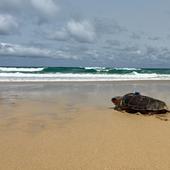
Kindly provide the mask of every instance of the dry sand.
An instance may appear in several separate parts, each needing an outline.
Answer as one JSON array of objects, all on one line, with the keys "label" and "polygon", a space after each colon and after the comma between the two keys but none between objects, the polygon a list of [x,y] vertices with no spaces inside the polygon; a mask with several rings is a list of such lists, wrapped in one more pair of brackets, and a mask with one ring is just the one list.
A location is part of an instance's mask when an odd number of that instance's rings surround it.
[{"label": "dry sand", "polygon": [[1,95],[0,114],[0,170],[170,170],[170,121],[162,121],[154,116],[135,115],[126,113],[121,113],[113,110],[113,105],[110,101],[111,97],[124,94],[130,92],[145,90],[144,95],[149,95],[164,100],[170,107],[170,94],[170,82],[125,82],[123,83],[42,83],[22,83],[14,83],[0,84]]}]

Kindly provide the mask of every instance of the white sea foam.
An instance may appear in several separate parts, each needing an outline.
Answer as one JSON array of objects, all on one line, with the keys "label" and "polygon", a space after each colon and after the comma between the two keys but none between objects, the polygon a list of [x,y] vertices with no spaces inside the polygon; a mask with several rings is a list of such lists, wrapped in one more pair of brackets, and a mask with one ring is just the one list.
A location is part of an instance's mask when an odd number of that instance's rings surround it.
[{"label": "white sea foam", "polygon": [[97,72],[104,71],[108,72],[110,70],[105,68],[105,67],[84,67],[86,70],[93,69],[97,71]]},{"label": "white sea foam", "polygon": [[0,82],[33,82],[42,82],[40,81],[47,82],[52,81],[56,82],[65,81],[85,81],[122,81],[141,80],[170,80],[170,75],[164,74],[154,74],[156,73],[150,74],[142,74],[135,72],[134,72],[130,74],[70,74],[72,73],[66,74],[57,73],[53,74],[35,74],[31,73],[27,74],[26,73],[22,73],[16,72],[18,73],[0,73]]},{"label": "white sea foam", "polygon": [[45,68],[23,68],[9,67],[0,67],[0,71],[7,72],[20,72],[18,71],[25,72],[34,72],[41,71]]},{"label": "white sea foam", "polygon": [[105,67],[83,67],[86,69],[105,69]]},{"label": "white sea foam", "polygon": [[136,68],[115,68],[115,70],[140,70],[142,69]]},{"label": "white sea foam", "polygon": [[104,68],[106,67],[83,67],[88,70],[89,69],[102,70],[106,69]]}]

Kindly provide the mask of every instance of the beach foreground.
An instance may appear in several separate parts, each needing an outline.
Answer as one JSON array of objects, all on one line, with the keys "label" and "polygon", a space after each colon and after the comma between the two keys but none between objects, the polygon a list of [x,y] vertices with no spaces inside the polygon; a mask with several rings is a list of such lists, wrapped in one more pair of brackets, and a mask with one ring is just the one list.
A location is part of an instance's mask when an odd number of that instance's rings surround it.
[{"label": "beach foreground", "polygon": [[[0,98],[1,102],[0,107],[0,169],[3,170],[57,170],[128,170],[154,170],[159,169],[166,170],[170,170],[170,121],[162,121],[158,115],[151,116],[123,113],[113,110],[114,105],[110,101],[112,97],[125,94],[129,92],[144,91],[142,95],[147,95],[157,98],[166,102],[170,108],[170,83],[167,81],[154,81],[150,82],[146,81],[133,82],[93,83],[0,83],[0,89],[1,93]],[[167,115],[165,120],[169,120],[169,115]]]}]

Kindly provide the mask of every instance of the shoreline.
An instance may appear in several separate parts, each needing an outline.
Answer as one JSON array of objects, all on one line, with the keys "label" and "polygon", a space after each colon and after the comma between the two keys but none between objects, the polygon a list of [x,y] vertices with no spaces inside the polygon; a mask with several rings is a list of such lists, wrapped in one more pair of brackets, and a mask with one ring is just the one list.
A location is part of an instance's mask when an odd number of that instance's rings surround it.
[{"label": "shoreline", "polygon": [[154,83],[152,82],[157,83],[162,82],[166,83],[164,82],[169,83],[170,81],[170,80],[117,80],[113,81],[0,81],[0,84],[3,83],[1,84],[6,83],[87,83],[85,84],[92,83],[106,83],[104,84],[110,83],[108,84],[113,83],[132,83],[130,82],[135,83],[133,82],[138,83],[136,82],[142,83],[140,82],[145,83]]}]

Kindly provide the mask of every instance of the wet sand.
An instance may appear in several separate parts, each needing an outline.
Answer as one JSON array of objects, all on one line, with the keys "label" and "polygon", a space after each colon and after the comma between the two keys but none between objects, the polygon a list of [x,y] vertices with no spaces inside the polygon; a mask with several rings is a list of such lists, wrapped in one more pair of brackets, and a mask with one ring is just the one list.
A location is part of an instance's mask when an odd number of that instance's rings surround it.
[{"label": "wet sand", "polygon": [[[113,110],[114,105],[109,101],[112,97],[130,92],[141,91],[143,95],[148,95],[157,98],[166,102],[170,108],[170,82],[157,81],[147,82],[143,81],[139,82],[92,83],[0,83],[0,166],[0,170],[57,170],[128,170],[154,170],[158,169],[166,170],[170,170],[170,121],[162,121],[155,116],[148,116],[124,113]],[[169,118],[169,114],[165,117]]]}]

